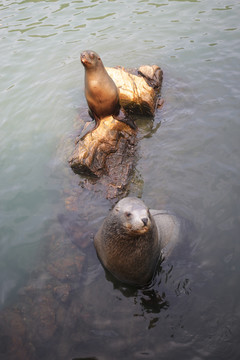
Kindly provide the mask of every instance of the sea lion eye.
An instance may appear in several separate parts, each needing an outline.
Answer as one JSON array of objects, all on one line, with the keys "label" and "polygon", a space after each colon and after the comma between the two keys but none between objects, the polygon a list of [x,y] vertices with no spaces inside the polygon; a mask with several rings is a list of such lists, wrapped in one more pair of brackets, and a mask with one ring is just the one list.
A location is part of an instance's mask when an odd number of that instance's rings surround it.
[{"label": "sea lion eye", "polygon": [[125,214],[127,218],[130,218],[131,217],[131,213],[130,212],[126,212]]}]

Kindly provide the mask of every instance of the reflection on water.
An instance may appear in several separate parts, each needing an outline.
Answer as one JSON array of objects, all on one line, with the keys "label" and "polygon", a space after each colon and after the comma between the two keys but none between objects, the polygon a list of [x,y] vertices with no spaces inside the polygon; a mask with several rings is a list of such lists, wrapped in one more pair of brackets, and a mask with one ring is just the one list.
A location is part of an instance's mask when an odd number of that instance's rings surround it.
[{"label": "reflection on water", "polygon": [[[134,317],[143,317],[148,323],[148,329],[153,328],[159,319],[158,315],[161,310],[165,310],[169,308],[169,303],[164,292],[164,290],[160,295],[159,290],[161,280],[157,280],[157,274],[155,277],[154,282],[158,281],[157,282],[157,286],[155,290],[153,283],[148,286],[141,289],[126,285],[121,283],[113,277],[110,273],[106,271],[106,278],[113,283],[114,290],[120,291],[123,296],[127,298],[130,298],[133,302],[136,308],[133,314]],[[158,276],[161,272],[161,278],[165,275],[160,263],[157,270]],[[166,277],[166,283],[167,281],[167,276],[171,271],[173,267],[167,272]]]},{"label": "reflection on water", "polygon": [[[224,0],[202,1],[89,1],[64,2],[58,1],[3,1],[0,6],[1,86],[0,155],[0,298],[1,304],[0,323],[0,357],[4,360],[93,358],[106,360],[117,359],[162,358],[166,360],[180,358],[222,360],[239,358],[239,233],[240,229],[239,144],[239,4]],[[136,185],[145,202],[152,208],[167,208],[196,224],[197,235],[186,244],[179,245],[173,257],[162,262],[154,282],[148,289],[127,288],[107,276],[99,263],[92,245],[93,236],[112,205],[98,193],[92,193],[78,185],[85,179],[73,174],[66,161],[72,151],[79,128],[78,114],[84,114],[84,120],[88,120],[83,89],[83,72],[79,59],[80,52],[88,48],[98,51],[107,66],[137,67],[143,64],[158,64],[164,71],[162,95],[165,101],[162,109],[157,110],[154,120],[137,119],[140,130],[140,154],[136,171]]]}]

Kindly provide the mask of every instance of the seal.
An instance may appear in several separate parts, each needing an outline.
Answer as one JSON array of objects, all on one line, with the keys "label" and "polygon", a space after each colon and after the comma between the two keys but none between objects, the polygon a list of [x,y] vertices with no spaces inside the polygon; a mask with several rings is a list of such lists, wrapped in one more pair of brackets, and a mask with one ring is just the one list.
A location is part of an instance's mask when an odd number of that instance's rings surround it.
[{"label": "seal", "polygon": [[116,277],[123,282],[139,285],[144,285],[150,281],[155,271],[158,260],[160,256],[160,241],[156,224],[147,207],[140,199],[127,197],[119,201],[104,221],[94,239],[94,244],[99,258],[103,265],[107,269]]},{"label": "seal", "polygon": [[177,217],[163,210],[149,210],[142,200],[134,197],[127,197],[118,202],[106,218],[96,234],[94,240],[94,245],[98,256],[103,266],[122,282],[137,285],[145,285],[149,283],[154,275],[162,249],[166,249],[164,255],[168,255],[179,238],[180,228],[180,223]]},{"label": "seal", "polygon": [[95,119],[96,124],[94,128],[95,129],[103,118],[108,116],[112,116],[118,120],[128,124],[131,128],[136,129],[136,125],[132,120],[125,117],[122,111],[120,111],[121,106],[120,105],[118,88],[112,79],[108,74],[103,64],[101,59],[97,53],[91,50],[86,50],[81,53],[80,58],[81,62],[85,69],[85,94],[86,98],[89,108],[89,113],[92,118]]}]

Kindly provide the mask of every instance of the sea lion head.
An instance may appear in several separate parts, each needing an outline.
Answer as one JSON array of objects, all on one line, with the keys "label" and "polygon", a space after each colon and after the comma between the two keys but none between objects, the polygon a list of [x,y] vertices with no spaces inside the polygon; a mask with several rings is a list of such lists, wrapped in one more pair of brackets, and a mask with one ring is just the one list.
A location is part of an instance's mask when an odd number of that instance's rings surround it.
[{"label": "sea lion head", "polygon": [[122,229],[129,234],[134,235],[140,235],[145,233],[149,231],[152,225],[153,220],[150,214],[148,207],[144,204],[142,200],[134,197],[128,197],[121,200],[117,203],[112,211],[114,216],[116,216],[118,220],[121,224]]},{"label": "sea lion head", "polygon": [[95,52],[91,50],[86,50],[81,53],[80,58],[81,62],[86,69],[90,69],[95,68],[95,67],[100,65],[103,66],[100,56]]}]

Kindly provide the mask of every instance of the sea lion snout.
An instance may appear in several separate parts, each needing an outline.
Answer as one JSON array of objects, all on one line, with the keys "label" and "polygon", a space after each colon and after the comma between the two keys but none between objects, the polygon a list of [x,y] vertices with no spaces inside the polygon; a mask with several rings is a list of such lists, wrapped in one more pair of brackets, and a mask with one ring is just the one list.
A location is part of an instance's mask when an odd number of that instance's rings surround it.
[{"label": "sea lion snout", "polygon": [[[145,213],[141,215],[139,212],[139,210],[136,210],[131,213],[131,217],[128,219],[127,220],[126,225],[128,229],[132,231],[132,234],[142,234],[148,232],[151,227],[151,219]],[[141,209],[143,210],[144,213],[145,211],[145,209]]]},{"label": "sea lion snout", "polygon": [[86,65],[84,64],[88,63],[88,59],[90,55],[87,51],[85,51],[81,53],[80,56],[80,60],[83,65]]},{"label": "sea lion snout", "polygon": [[143,218],[141,219],[145,227],[146,225],[147,227],[148,221],[150,219],[147,218]]},{"label": "sea lion snout", "polygon": [[95,63],[98,59],[99,61],[101,60],[98,54],[95,52],[91,50],[84,50],[80,55],[80,59],[81,63],[85,66],[86,65],[95,64]]}]

